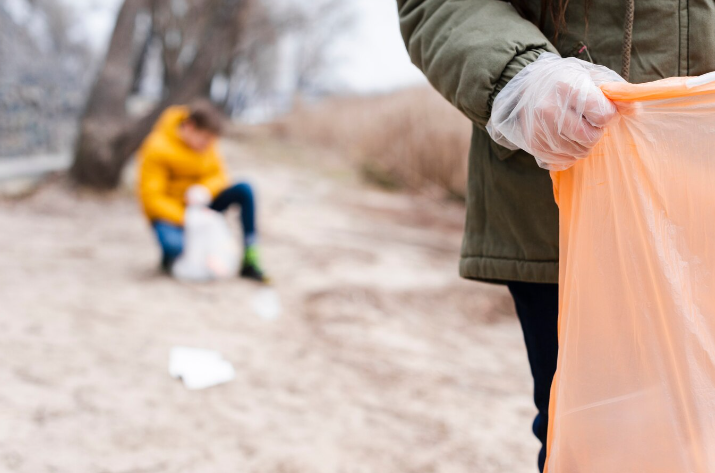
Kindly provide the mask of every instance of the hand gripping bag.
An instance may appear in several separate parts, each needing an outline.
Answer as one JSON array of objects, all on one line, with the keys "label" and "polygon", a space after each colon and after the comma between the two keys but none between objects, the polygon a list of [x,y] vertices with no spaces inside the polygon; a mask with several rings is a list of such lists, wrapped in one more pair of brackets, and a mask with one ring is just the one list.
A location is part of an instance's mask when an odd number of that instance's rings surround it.
[{"label": "hand gripping bag", "polygon": [[645,84],[607,83],[600,88],[616,104],[621,117],[607,126],[603,137],[589,155],[567,170],[551,173],[560,213],[560,273],[559,360],[551,397],[547,473],[714,473],[715,469],[715,87],[715,77],[708,75],[695,78],[672,78]]}]

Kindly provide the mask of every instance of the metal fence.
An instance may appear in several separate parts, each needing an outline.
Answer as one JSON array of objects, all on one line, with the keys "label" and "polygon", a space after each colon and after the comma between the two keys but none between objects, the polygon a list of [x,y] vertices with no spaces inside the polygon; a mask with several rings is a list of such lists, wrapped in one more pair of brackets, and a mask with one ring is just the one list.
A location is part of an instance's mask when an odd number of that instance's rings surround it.
[{"label": "metal fence", "polygon": [[33,155],[67,150],[72,146],[76,133],[76,126],[81,110],[87,85],[87,65],[78,60],[78,55],[61,54],[51,45],[42,47],[24,26],[16,24],[3,8],[0,1],[0,157]]}]

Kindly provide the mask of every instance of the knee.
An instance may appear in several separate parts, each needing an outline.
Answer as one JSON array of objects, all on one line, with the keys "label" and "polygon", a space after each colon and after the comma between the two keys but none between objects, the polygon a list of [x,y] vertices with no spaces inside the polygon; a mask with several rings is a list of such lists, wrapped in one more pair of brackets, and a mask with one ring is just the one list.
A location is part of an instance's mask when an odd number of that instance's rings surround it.
[{"label": "knee", "polygon": [[247,198],[252,198],[254,193],[252,187],[249,183],[245,182],[235,184],[232,188],[236,194],[243,196]]},{"label": "knee", "polygon": [[536,417],[532,425],[532,430],[535,436],[545,444],[546,444],[548,432],[548,414],[539,413]]},{"label": "knee", "polygon": [[231,194],[234,196],[234,201],[240,205],[244,205],[250,203],[254,201],[254,194],[252,186],[246,182],[241,182],[232,186],[230,189]]}]

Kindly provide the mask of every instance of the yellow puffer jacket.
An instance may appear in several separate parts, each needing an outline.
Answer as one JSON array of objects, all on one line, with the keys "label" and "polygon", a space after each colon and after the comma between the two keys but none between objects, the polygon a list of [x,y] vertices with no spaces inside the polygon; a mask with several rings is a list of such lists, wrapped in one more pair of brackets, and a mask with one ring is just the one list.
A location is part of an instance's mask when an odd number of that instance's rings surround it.
[{"label": "yellow puffer jacket", "polygon": [[190,113],[186,107],[177,106],[168,108],[161,116],[151,133],[146,139],[139,150],[139,195],[144,212],[149,220],[162,220],[178,225],[183,225],[185,205],[184,197],[186,191],[190,186],[198,184],[206,186],[214,197],[228,186],[228,180],[221,157],[215,145],[200,154],[185,145],[178,134],[178,128]]}]

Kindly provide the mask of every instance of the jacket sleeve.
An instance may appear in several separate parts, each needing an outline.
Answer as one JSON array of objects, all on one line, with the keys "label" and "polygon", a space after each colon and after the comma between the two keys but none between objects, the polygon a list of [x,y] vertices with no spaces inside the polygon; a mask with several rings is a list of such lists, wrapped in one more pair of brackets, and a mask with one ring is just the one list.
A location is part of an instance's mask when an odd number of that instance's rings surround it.
[{"label": "jacket sleeve", "polygon": [[431,84],[448,100],[476,124],[484,128],[489,118],[492,101],[501,88],[524,67],[537,59],[542,52],[548,51],[558,54],[557,50],[534,24],[520,16],[511,4],[500,0],[397,0],[402,35],[413,63],[424,72]]},{"label": "jacket sleeve", "polygon": [[209,189],[211,195],[215,198],[219,193],[227,188],[228,184],[228,179],[224,164],[220,154],[216,151],[213,157],[213,164],[205,176],[204,175],[199,183]]},{"label": "jacket sleeve", "polygon": [[140,180],[139,185],[140,199],[144,208],[145,212],[153,218],[163,220],[178,225],[183,225],[184,221],[184,206],[179,202],[172,198],[167,193],[168,181],[168,169],[161,161],[160,156],[148,150],[141,152]]}]

